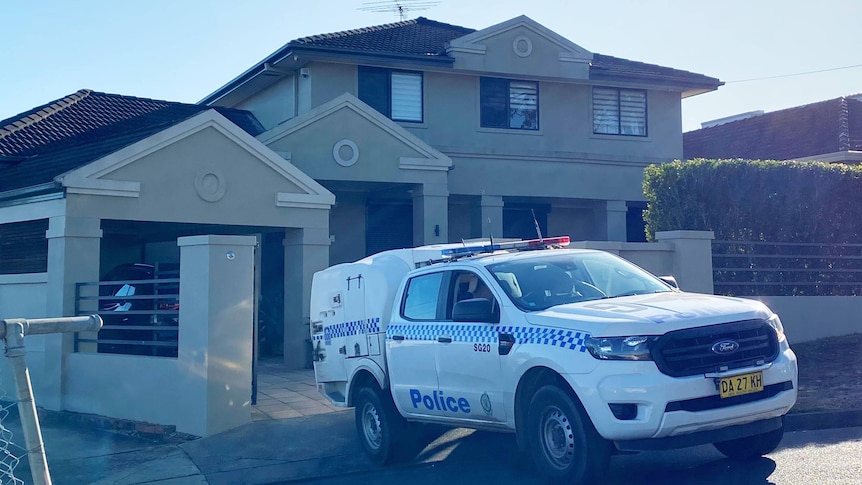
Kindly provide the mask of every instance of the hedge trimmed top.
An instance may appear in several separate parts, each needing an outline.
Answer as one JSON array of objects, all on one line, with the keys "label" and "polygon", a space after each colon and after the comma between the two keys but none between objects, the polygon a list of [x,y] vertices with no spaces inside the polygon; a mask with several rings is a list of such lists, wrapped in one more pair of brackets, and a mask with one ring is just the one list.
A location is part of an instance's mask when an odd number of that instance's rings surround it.
[{"label": "hedge trimmed top", "polygon": [[647,239],[652,241],[656,231],[675,230],[712,230],[719,240],[786,242],[812,242],[842,244],[862,242],[862,166],[816,162],[693,159],[646,167],[643,188],[649,206],[645,213]]}]

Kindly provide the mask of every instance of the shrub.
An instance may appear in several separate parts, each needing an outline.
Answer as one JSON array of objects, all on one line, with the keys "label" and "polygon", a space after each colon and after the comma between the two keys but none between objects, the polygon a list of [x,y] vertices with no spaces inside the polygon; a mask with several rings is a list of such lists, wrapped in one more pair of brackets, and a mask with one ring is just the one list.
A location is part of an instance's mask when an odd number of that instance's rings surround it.
[{"label": "shrub", "polygon": [[813,242],[838,244],[860,242],[862,234],[862,167],[818,162],[727,160],[696,159],[649,166],[645,169],[644,192],[649,205],[644,215],[648,240],[654,240],[655,231],[674,230],[712,230],[718,240],[786,242]]}]

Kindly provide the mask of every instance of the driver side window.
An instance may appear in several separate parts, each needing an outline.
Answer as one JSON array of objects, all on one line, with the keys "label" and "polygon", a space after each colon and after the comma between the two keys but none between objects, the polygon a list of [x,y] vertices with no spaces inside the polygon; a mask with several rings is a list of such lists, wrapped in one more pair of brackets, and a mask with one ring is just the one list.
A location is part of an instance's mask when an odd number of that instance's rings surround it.
[{"label": "driver side window", "polygon": [[499,323],[499,305],[494,295],[489,287],[478,274],[468,271],[453,271],[451,277],[450,282],[449,300],[446,311],[446,319],[451,320],[452,318],[454,307],[458,302],[470,299],[475,299],[479,298],[488,300],[491,304],[491,308],[494,321]]}]

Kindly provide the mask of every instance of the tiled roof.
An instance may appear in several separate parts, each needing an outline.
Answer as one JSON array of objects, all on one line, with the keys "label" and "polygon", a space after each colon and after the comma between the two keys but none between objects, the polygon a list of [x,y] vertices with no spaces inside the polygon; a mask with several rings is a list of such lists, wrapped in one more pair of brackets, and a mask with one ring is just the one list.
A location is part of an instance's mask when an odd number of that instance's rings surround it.
[{"label": "tiled roof", "polygon": [[[473,33],[475,29],[456,26],[420,17],[416,19],[394,23],[302,38],[290,42],[286,47],[331,49],[353,53],[375,53],[380,54],[422,56],[450,59],[445,52],[445,45],[454,39]],[[674,82],[715,88],[721,84],[718,79],[691,72],[599,54],[595,54],[590,69],[590,78],[605,79],[621,78],[628,79],[636,78],[655,81]]]},{"label": "tiled roof", "polygon": [[820,155],[849,150],[862,150],[862,96],[854,95],[805,105],[759,115],[689,132],[683,134],[684,155],[685,159],[698,158],[737,158],[786,160]]},{"label": "tiled roof", "polygon": [[445,56],[445,44],[451,40],[473,33],[474,29],[456,26],[419,17],[417,19],[327,34],[323,34],[297,39],[288,44],[294,47],[314,47],[344,50],[420,56]]},{"label": "tiled roof", "polygon": [[[73,94],[0,122],[0,192],[49,183],[58,175],[107,155],[210,108],[205,106],[139,98],[81,90]],[[226,108],[213,108],[253,136],[264,130],[253,114],[246,111]]]}]

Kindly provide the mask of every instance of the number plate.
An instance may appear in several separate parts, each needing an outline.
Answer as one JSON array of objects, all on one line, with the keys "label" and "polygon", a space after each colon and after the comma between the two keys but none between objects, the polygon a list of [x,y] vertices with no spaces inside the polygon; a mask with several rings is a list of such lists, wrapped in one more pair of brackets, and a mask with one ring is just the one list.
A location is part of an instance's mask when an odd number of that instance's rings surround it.
[{"label": "number plate", "polygon": [[721,378],[719,384],[720,398],[726,398],[741,395],[759,392],[763,391],[763,386],[762,371],[744,374],[729,377]]}]

